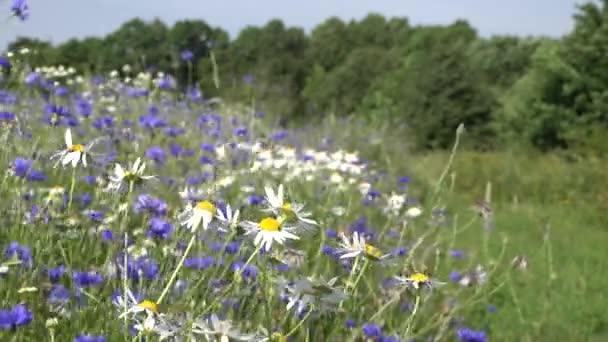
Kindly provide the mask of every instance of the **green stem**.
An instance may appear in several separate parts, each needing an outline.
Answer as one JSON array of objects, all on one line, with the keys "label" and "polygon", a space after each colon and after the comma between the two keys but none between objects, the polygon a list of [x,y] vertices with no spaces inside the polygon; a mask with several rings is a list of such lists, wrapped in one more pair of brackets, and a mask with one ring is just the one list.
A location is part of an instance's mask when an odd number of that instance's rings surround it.
[{"label": "green stem", "polygon": [[68,213],[70,213],[73,200],[73,194],[75,186],[76,180],[76,167],[73,167],[72,173],[70,190],[69,195],[68,209]]},{"label": "green stem", "polygon": [[156,302],[157,305],[160,305],[162,301],[165,297],[176,278],[178,273],[184,264],[185,260],[189,253],[195,242],[197,237],[196,232],[194,232],[188,244],[186,249],[179,262],[171,277],[168,282],[160,296]]},{"label": "green stem", "polygon": [[299,321],[297,325],[285,335],[282,337],[286,338],[290,336],[296,332],[308,318],[311,314],[314,309],[314,305],[311,304],[311,306],[306,314],[303,318],[303,319]]},{"label": "green stem", "polygon": [[355,282],[352,287],[353,289],[353,294],[356,290],[357,285],[362,277],[369,263],[369,259],[366,259],[363,265],[361,270],[356,279]]},{"label": "green stem", "polygon": [[411,335],[410,334],[413,320],[418,310],[420,302],[420,295],[416,293],[416,297],[414,307],[412,312],[410,316],[407,321],[405,334],[406,338]]}]

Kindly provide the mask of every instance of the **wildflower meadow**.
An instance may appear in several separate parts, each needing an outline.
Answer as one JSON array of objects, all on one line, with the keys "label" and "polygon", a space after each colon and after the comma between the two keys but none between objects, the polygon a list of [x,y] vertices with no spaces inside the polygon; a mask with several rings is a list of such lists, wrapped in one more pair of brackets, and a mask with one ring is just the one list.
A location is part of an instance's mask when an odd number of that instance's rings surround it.
[{"label": "wildflower meadow", "polygon": [[[592,166],[568,167],[546,155],[530,159],[517,154],[473,152],[463,149],[469,128],[463,123],[452,130],[450,148],[442,152],[409,153],[407,135],[399,127],[373,126],[361,119],[327,115],[320,121],[287,125],[280,116],[257,107],[254,93],[245,94],[241,100],[223,99],[214,63],[204,77],[215,81],[219,96],[207,97],[195,84],[181,85],[170,71],[133,71],[130,66],[106,73],[84,73],[68,65],[35,66],[29,62],[34,51],[23,49],[0,56],[0,163],[4,168],[0,183],[0,341],[467,341],[605,341],[608,337],[606,258],[606,217],[595,203],[606,183],[606,163],[600,160]],[[12,1],[13,20],[27,20],[29,12],[27,1]],[[183,50],[179,59],[186,66],[193,54]]]}]

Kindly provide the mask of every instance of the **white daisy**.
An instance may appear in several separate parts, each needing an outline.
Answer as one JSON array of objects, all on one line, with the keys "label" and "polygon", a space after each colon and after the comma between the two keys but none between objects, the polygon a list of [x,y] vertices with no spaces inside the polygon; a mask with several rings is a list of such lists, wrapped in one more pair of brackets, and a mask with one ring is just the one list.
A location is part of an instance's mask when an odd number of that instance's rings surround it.
[{"label": "white daisy", "polygon": [[240,213],[238,209],[233,212],[230,204],[227,204],[224,211],[220,210],[217,211],[217,218],[221,224],[220,230],[230,230],[234,229],[238,226],[239,222],[239,215]]},{"label": "white daisy", "polygon": [[300,228],[311,228],[317,225],[317,222],[311,218],[312,214],[304,211],[304,205],[302,204],[284,201],[284,189],[282,184],[280,184],[276,193],[271,187],[265,187],[265,197],[268,203],[269,207],[267,210],[272,212],[276,215],[282,216],[286,219],[295,221],[299,224]]},{"label": "white daisy", "polygon": [[[127,316],[134,317],[141,313],[145,313],[148,315],[158,314],[159,313],[157,304],[154,302],[149,300],[145,300],[138,302],[131,291],[127,289],[127,296],[122,295],[115,298],[113,302],[122,312],[118,318],[121,319]],[[126,299],[126,305],[124,304]],[[126,306],[126,311],[124,310]]]},{"label": "white daisy", "polygon": [[289,310],[297,304],[297,310],[306,308],[310,304],[315,304],[329,308],[334,305],[338,304],[347,297],[343,290],[334,286],[338,278],[334,277],[328,281],[308,277],[302,278],[292,282],[280,281],[279,284],[288,302],[286,309]]},{"label": "white daisy", "polygon": [[214,314],[208,319],[200,318],[194,321],[192,327],[192,333],[204,335],[207,341],[216,341],[227,342],[231,340],[240,341],[259,341],[258,337],[254,334],[244,334],[233,327],[232,323],[228,320],[221,320]]},{"label": "white daisy", "polygon": [[110,189],[117,191],[121,189],[125,184],[129,184],[131,182],[136,185],[140,184],[144,181],[149,180],[156,177],[152,175],[144,175],[145,167],[146,167],[145,163],[141,162],[141,158],[138,157],[131,167],[126,170],[119,164],[117,162],[115,165],[114,175],[110,177]]},{"label": "white daisy", "polygon": [[393,278],[401,284],[406,286],[417,290],[421,287],[432,288],[445,284],[444,282],[440,282],[423,273],[414,273],[407,277],[400,276],[396,276]]},{"label": "white daisy", "polygon": [[377,261],[382,260],[390,256],[390,254],[383,254],[381,250],[374,246],[366,242],[365,238],[357,232],[354,232],[351,239],[344,234],[341,235],[342,242],[340,244],[339,251],[344,254],[340,256],[340,259],[353,258],[357,257],[361,255],[366,257],[371,260]]},{"label": "white daisy", "polygon": [[263,246],[266,251],[270,250],[272,243],[276,241],[279,244],[283,245],[287,239],[297,240],[300,238],[293,234],[295,227],[282,225],[284,223],[272,217],[266,217],[258,223],[250,221],[244,221],[239,225],[246,230],[246,234],[255,234],[254,243],[257,246]]},{"label": "white daisy", "polygon": [[209,225],[212,221],[217,211],[215,205],[209,201],[204,200],[197,203],[194,207],[188,206],[182,216],[186,218],[181,221],[181,225],[186,226],[190,230],[194,231],[202,224],[204,230],[208,229]]},{"label": "white daisy", "polygon": [[64,135],[66,148],[55,153],[50,159],[58,159],[54,167],[57,167],[60,163],[64,166],[70,164],[75,167],[81,162],[84,167],[87,167],[87,158],[88,152],[92,144],[87,145],[77,144],[73,144],[71,131],[68,127]]}]

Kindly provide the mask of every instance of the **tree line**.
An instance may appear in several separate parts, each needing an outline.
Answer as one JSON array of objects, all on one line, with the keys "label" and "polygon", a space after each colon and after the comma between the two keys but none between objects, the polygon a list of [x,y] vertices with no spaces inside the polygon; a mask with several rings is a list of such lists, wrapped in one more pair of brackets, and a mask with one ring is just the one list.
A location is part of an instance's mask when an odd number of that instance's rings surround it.
[{"label": "tree line", "polygon": [[[582,147],[600,151],[606,149],[604,138],[608,129],[608,0],[579,5],[575,13],[575,26],[572,32],[560,38],[503,36],[482,37],[463,19],[446,26],[414,26],[405,18],[387,18],[373,13],[360,20],[346,21],[333,17],[318,25],[308,34],[301,28],[287,26],[280,20],[272,20],[262,27],[248,26],[233,39],[221,28],[211,26],[202,20],[182,20],[170,27],[158,19],[149,21],[134,18],[106,36],[71,40],[55,46],[47,42],[24,37],[18,38],[8,46],[10,51],[25,47],[38,51],[29,62],[35,65],[60,64],[72,66],[83,72],[94,74],[120,69],[127,63],[134,70],[167,71],[175,75],[181,88],[198,85],[207,97],[218,95],[233,101],[254,101],[258,108],[279,114],[290,122],[309,122],[329,114],[361,117],[372,124],[381,123],[405,127],[412,141],[419,148],[448,148],[453,140],[455,128],[462,122],[467,129],[471,148],[492,149],[515,143],[529,145],[543,150]],[[216,87],[212,75],[213,63],[219,71],[220,88]]]}]

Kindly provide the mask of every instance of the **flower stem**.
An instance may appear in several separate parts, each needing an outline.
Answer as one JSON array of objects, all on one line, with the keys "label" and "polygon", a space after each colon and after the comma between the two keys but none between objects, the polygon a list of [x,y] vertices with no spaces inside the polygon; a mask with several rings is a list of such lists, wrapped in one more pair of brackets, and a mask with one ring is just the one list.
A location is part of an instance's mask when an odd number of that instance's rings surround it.
[{"label": "flower stem", "polygon": [[171,286],[175,280],[179,271],[182,267],[185,261],[185,260],[189,253],[195,242],[197,237],[196,232],[194,232],[177,266],[164,289],[159,298],[157,299],[156,304],[159,306],[167,294]]},{"label": "flower stem", "polygon": [[68,209],[68,213],[70,213],[73,200],[73,194],[75,186],[76,180],[76,167],[74,167],[72,173],[70,190],[69,194]]},{"label": "flower stem", "polygon": [[311,306],[306,314],[303,318],[303,319],[299,321],[297,325],[285,335],[283,336],[285,339],[287,338],[296,332],[308,318],[311,314],[314,309],[314,305],[311,304]]},{"label": "flower stem", "polygon": [[414,307],[410,316],[407,321],[406,325],[406,329],[405,336],[408,337],[411,331],[412,325],[413,320],[417,313],[419,307],[420,301],[420,295],[416,294],[415,302]]}]

